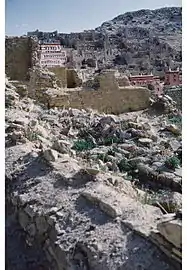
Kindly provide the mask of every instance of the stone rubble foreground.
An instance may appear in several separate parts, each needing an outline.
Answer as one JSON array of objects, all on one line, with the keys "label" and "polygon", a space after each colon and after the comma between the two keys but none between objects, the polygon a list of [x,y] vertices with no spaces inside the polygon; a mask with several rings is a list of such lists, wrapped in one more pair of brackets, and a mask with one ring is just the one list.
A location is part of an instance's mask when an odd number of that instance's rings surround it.
[{"label": "stone rubble foreground", "polygon": [[[182,143],[180,123],[171,123],[171,119],[180,118],[173,101],[167,96],[154,100],[151,108],[145,111],[128,113],[117,116],[113,115],[100,114],[93,110],[63,109],[53,109],[47,110],[38,105],[34,100],[27,98],[21,98],[11,83],[6,79],[5,99],[6,103],[5,133],[6,151],[6,194],[9,203],[13,206],[21,227],[25,230],[27,244],[32,245],[37,242],[38,246],[45,251],[51,269],[112,269],[147,269],[152,270],[181,269],[182,240],[181,235],[181,216],[180,211],[182,202],[181,187],[182,183],[181,170]],[[172,158],[174,165],[169,167],[168,158]]]}]

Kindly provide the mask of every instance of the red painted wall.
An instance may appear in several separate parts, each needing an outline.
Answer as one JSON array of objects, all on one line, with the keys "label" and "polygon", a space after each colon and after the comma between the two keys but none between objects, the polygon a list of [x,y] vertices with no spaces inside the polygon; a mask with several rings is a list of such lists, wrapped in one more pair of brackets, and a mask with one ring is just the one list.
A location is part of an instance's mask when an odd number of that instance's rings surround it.
[{"label": "red painted wall", "polygon": [[179,71],[169,71],[165,73],[165,85],[174,86],[180,85],[181,84],[181,80],[180,76]]}]

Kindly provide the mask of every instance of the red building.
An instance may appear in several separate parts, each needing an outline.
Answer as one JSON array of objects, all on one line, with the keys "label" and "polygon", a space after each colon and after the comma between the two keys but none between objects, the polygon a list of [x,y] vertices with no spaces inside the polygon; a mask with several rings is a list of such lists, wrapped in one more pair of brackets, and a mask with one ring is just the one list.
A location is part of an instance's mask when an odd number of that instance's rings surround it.
[{"label": "red building", "polygon": [[149,87],[147,86],[152,85],[154,89],[155,93],[155,94],[160,95],[163,93],[163,85],[160,81],[160,78],[151,74],[152,75],[141,75],[131,76],[130,75],[129,80],[132,86],[133,85],[138,85],[143,87],[144,86]]},{"label": "red building", "polygon": [[180,70],[174,71],[169,70],[169,72],[168,70],[165,74],[165,85],[168,86],[176,86],[182,84],[182,80],[181,75],[179,71]]}]

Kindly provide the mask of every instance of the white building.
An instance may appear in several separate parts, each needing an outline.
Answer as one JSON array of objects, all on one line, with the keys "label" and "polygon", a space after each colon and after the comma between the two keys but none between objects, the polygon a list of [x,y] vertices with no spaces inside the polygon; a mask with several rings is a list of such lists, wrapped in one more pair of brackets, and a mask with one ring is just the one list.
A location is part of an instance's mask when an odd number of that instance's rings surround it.
[{"label": "white building", "polygon": [[67,57],[66,52],[60,44],[56,43],[53,43],[49,44],[42,44],[40,47],[40,65],[43,67],[52,67],[61,66],[65,66],[66,60],[67,62]]}]

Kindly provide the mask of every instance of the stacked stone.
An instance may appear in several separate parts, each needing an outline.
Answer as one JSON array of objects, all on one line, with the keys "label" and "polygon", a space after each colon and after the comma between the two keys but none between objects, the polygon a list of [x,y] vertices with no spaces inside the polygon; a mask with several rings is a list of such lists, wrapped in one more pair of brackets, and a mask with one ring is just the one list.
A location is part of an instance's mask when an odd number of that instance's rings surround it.
[{"label": "stacked stone", "polygon": [[182,212],[180,211],[179,210],[177,214],[169,214],[165,215],[162,221],[157,226],[157,230],[151,232],[151,238],[154,243],[169,257],[180,264],[182,263]]},{"label": "stacked stone", "polygon": [[29,92],[29,96],[33,98],[37,98],[38,100],[39,101],[44,103],[45,104],[46,104],[48,99],[48,95],[45,93],[47,89],[51,88],[58,89],[58,83],[55,74],[47,70],[39,68],[33,68],[33,69],[30,74]]}]

